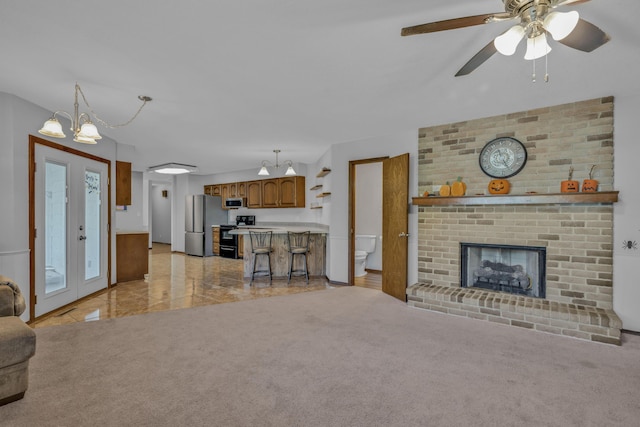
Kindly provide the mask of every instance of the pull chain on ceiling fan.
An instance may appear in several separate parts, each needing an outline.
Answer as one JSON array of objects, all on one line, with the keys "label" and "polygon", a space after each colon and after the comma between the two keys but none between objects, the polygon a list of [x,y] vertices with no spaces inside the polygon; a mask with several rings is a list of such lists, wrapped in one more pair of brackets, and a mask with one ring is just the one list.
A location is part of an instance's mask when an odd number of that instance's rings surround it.
[{"label": "pull chain on ceiling fan", "polygon": [[[535,82],[535,60],[546,56],[552,49],[548,42],[547,34],[556,41],[572,48],[586,52],[591,52],[609,41],[610,37],[596,26],[580,18],[577,11],[563,12],[554,11],[557,7],[585,3],[590,0],[503,0],[505,12],[485,14],[445,20],[403,28],[400,35],[405,36],[436,32],[484,24],[519,19],[519,22],[490,42],[473,57],[456,73],[456,77],[471,73],[497,52],[509,56],[514,54],[522,39],[526,37],[527,47],[524,59],[534,61],[533,79]],[[548,81],[547,73],[544,81]]]}]

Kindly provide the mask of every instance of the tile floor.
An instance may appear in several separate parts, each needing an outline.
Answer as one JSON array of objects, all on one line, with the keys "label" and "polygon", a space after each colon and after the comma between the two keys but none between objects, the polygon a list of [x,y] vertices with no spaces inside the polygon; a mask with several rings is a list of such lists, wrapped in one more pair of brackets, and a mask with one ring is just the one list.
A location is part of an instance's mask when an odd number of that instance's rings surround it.
[{"label": "tile floor", "polygon": [[[235,260],[218,257],[199,258],[178,253],[171,253],[169,244],[154,244],[150,254],[150,270],[147,279],[121,283],[92,297],[67,306],[46,315],[32,323],[33,328],[128,316],[152,312],[239,301],[272,296],[329,289],[333,286],[324,278],[311,278],[308,285],[301,277],[293,278],[289,285],[286,279],[274,279],[271,286],[266,278],[256,278],[252,287],[243,277],[242,260]],[[381,290],[381,278],[379,274],[370,273],[362,278],[356,278],[355,285]]]}]

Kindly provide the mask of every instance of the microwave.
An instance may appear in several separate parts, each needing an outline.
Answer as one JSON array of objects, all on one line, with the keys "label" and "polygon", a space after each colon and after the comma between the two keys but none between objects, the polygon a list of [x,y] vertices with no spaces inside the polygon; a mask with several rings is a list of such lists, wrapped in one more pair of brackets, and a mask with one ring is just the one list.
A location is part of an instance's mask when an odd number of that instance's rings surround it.
[{"label": "microwave", "polygon": [[245,205],[245,198],[228,198],[226,199],[225,200],[225,207],[227,208],[234,209],[242,207],[246,206]]}]

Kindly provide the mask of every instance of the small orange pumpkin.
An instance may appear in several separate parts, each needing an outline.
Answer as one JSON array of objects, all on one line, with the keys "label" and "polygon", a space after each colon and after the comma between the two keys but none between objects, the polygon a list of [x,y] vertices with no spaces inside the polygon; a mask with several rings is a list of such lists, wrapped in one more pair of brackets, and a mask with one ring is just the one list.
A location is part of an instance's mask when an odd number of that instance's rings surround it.
[{"label": "small orange pumpkin", "polygon": [[466,191],[466,184],[462,181],[462,177],[458,177],[456,181],[451,185],[451,195],[457,197],[464,196]]},{"label": "small orange pumpkin", "polygon": [[582,192],[597,192],[598,185],[599,181],[592,179],[587,179],[583,180],[582,188]]},{"label": "small orange pumpkin", "polygon": [[561,191],[562,193],[567,192],[578,192],[579,190],[579,182],[572,179],[574,168],[570,166],[568,178],[567,180],[561,181]]},{"label": "small orange pumpkin", "polygon": [[423,194],[423,197],[428,197],[429,195],[429,191],[427,190],[425,190]]},{"label": "small orange pumpkin", "polygon": [[451,194],[451,187],[449,184],[449,182],[448,181],[445,185],[441,185],[439,192],[439,195],[445,197],[450,196]]},{"label": "small orange pumpkin", "polygon": [[589,172],[589,176],[588,179],[584,179],[583,182],[582,188],[582,192],[597,192],[598,185],[598,181],[594,179],[593,178],[593,172],[596,166],[597,165],[592,165]]},{"label": "small orange pumpkin", "polygon": [[574,180],[563,180],[565,181],[561,181],[561,191],[562,193],[569,192],[578,192],[579,190],[579,182]]},{"label": "small orange pumpkin", "polygon": [[495,179],[491,180],[488,186],[488,190],[490,194],[508,194],[510,190],[510,182],[505,179]]}]

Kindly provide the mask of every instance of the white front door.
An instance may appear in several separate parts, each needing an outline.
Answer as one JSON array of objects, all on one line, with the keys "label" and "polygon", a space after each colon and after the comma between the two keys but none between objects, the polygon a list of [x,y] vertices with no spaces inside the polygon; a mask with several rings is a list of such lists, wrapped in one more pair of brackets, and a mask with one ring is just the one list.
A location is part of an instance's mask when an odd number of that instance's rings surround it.
[{"label": "white front door", "polygon": [[35,251],[35,285],[36,294],[35,317],[40,316],[73,301],[107,287],[108,281],[108,197],[108,164],[49,147],[36,144],[35,153],[35,220],[36,228]]}]

